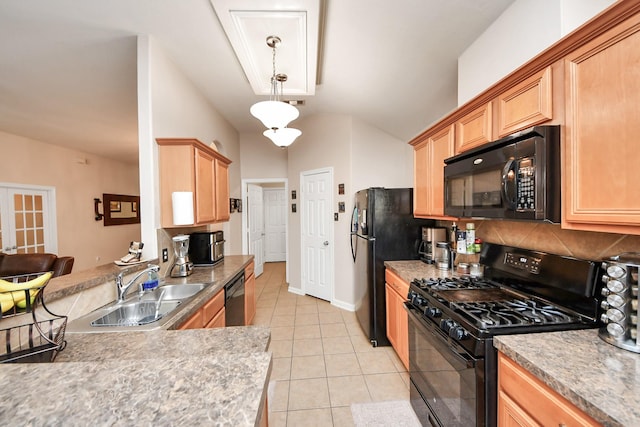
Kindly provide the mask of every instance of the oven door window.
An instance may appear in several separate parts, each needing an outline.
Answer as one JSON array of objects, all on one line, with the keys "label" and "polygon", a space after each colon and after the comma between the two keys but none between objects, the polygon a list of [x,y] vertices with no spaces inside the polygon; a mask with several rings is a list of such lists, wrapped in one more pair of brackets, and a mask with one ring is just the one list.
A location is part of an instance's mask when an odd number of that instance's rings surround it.
[{"label": "oven door window", "polygon": [[455,349],[447,341],[437,326],[419,318],[414,314],[409,312],[409,349],[410,375],[412,380],[435,417],[442,426],[475,426],[477,414],[476,392],[477,388],[476,370],[481,371],[481,360],[474,359],[462,349]]}]

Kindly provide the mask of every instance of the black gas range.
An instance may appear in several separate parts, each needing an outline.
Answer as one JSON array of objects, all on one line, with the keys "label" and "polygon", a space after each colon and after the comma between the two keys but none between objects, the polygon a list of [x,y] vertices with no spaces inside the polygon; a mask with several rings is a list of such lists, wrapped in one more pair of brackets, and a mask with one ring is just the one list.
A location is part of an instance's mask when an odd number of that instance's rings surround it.
[{"label": "black gas range", "polygon": [[599,263],[519,248],[488,243],[483,246],[480,261],[484,268],[483,278],[466,276],[441,278],[417,278],[411,282],[406,308],[409,314],[409,354],[412,406],[425,426],[493,426],[497,424],[497,355],[493,345],[493,336],[500,335],[591,328],[598,327],[598,304],[596,288],[600,267]]}]

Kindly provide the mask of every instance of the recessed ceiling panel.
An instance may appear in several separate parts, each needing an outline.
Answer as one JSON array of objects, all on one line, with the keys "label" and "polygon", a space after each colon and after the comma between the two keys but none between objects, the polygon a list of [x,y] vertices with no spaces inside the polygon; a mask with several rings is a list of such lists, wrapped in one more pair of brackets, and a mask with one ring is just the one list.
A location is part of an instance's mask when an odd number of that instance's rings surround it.
[{"label": "recessed ceiling panel", "polygon": [[269,95],[271,90],[270,79],[273,73],[273,52],[266,42],[267,36],[278,36],[283,41],[276,49],[275,64],[277,73],[287,74],[288,79],[283,86],[284,96],[315,95],[316,72],[318,49],[319,15],[319,0],[299,0],[279,3],[277,8],[272,1],[262,0],[252,0],[240,2],[229,0],[210,0],[213,6],[250,84],[256,95]]}]

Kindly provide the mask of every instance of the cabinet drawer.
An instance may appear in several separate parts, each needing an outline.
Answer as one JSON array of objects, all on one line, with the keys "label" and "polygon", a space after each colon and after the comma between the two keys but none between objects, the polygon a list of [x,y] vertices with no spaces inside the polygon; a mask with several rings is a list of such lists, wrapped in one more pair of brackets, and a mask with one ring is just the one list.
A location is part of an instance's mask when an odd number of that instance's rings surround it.
[{"label": "cabinet drawer", "polygon": [[255,263],[252,261],[250,264],[245,267],[245,279],[250,278],[248,277],[255,273],[254,272]]},{"label": "cabinet drawer", "polygon": [[385,280],[395,292],[399,294],[404,299],[406,299],[409,291],[409,284],[402,279],[397,275],[388,269],[385,269]]},{"label": "cabinet drawer", "polygon": [[205,325],[205,328],[216,328],[225,327],[226,325],[225,312],[225,308],[223,307],[214,318],[209,321],[210,322]]},{"label": "cabinet drawer", "polygon": [[218,312],[224,307],[225,300],[225,296],[224,289],[221,289],[217,294],[206,303],[204,304],[203,309],[204,320],[205,324],[215,317]]},{"label": "cabinet drawer", "polygon": [[[499,395],[505,394],[512,400],[506,406],[511,408],[515,404],[541,425],[548,426],[556,425],[577,426],[599,426],[599,424],[566,399],[550,388],[539,379],[512,360],[500,353],[499,354],[498,372],[499,378]],[[506,405],[499,403],[499,408]],[[499,414],[500,419],[505,414]],[[543,412],[539,408],[544,408]]]},{"label": "cabinet drawer", "polygon": [[205,323],[203,319],[203,310],[199,309],[187,320],[178,328],[179,330],[194,329],[198,329],[203,327]]}]

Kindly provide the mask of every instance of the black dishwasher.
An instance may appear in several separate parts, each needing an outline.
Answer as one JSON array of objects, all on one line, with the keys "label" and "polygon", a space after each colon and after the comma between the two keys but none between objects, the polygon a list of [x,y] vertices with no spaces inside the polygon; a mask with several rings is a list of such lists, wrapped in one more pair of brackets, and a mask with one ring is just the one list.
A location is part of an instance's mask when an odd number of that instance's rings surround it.
[{"label": "black dishwasher", "polygon": [[242,271],[232,279],[225,285],[225,322],[226,326],[245,326],[245,283],[244,271]]}]

